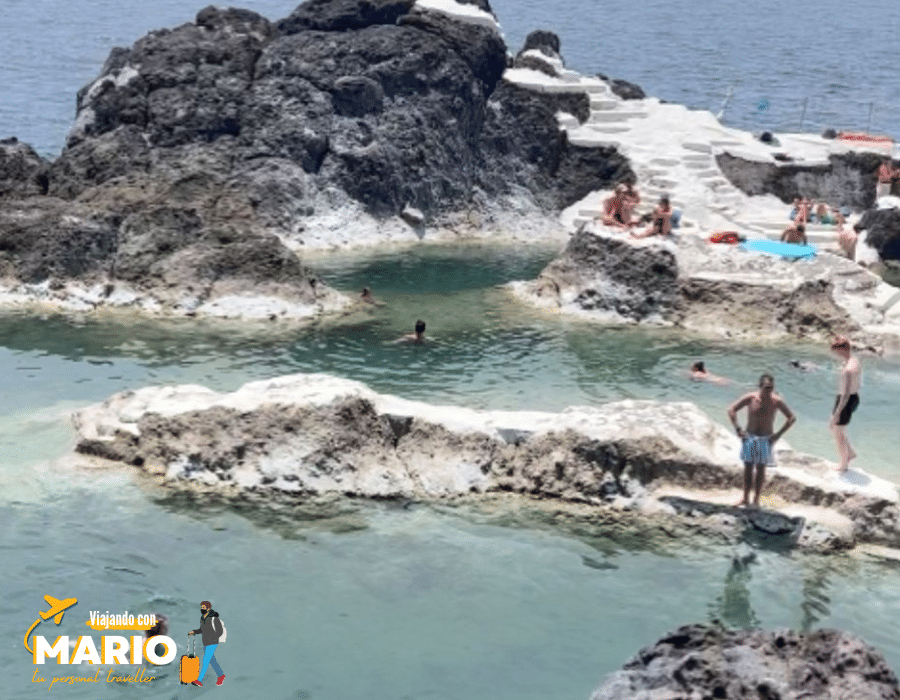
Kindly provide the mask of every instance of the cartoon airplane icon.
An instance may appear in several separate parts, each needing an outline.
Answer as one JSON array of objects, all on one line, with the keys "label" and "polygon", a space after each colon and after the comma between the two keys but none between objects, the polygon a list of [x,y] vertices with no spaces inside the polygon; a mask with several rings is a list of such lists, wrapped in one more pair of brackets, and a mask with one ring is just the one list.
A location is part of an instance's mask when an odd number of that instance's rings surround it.
[{"label": "cartoon airplane icon", "polygon": [[60,624],[65,611],[77,603],[77,599],[73,598],[68,598],[61,601],[47,594],[44,599],[52,608],[46,612],[39,612],[42,619],[47,620],[55,616],[54,622],[58,625]]},{"label": "cartoon airplane icon", "polygon": [[43,612],[39,611],[40,618],[36,620],[28,630],[24,638],[24,646],[28,651],[33,653],[32,649],[28,644],[28,640],[32,632],[40,623],[53,617],[55,624],[59,625],[63,618],[64,612],[78,602],[76,598],[69,598],[62,600],[57,599],[49,595],[45,595],[44,598],[47,604],[51,605],[50,610]]}]

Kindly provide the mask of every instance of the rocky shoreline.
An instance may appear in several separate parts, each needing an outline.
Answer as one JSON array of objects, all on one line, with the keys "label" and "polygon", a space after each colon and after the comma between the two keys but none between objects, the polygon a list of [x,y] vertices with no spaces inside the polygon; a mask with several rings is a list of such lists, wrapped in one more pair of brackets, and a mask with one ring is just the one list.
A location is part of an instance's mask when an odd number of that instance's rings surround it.
[{"label": "rocky shoreline", "polygon": [[360,383],[322,375],[292,375],[248,384],[232,394],[219,394],[199,386],[155,387],[120,393],[73,416],[79,438],[72,458],[76,464],[100,463],[136,467],[166,489],[223,496],[238,502],[260,503],[286,498],[298,501],[328,495],[430,502],[505,493],[582,505],[604,512],[628,513],[655,528],[661,519],[694,531],[738,541],[747,531],[814,551],[845,551],[862,544],[900,547],[900,497],[896,486],[860,471],[854,483],[831,478],[832,463],[782,447],[764,498],[773,505],[757,511],[732,507],[743,479],[737,439],[689,403],[626,401],[595,407],[573,407],[561,413],[485,411],[425,404],[375,393]]},{"label": "rocky shoreline", "polygon": [[882,282],[878,276],[845,258],[823,253],[810,260],[791,261],[771,256],[748,253],[727,245],[713,246],[697,236],[685,236],[675,241],[630,241],[626,236],[601,227],[584,226],[572,236],[562,255],[548,265],[535,281],[510,284],[513,293],[525,302],[611,323],[645,323],[669,325],[713,336],[758,340],[791,337],[825,341],[839,334],[849,335],[860,350],[900,352],[900,307],[887,304],[899,291]]},{"label": "rocky shoreline", "polygon": [[639,652],[619,671],[612,674],[592,693],[591,700],[669,700],[717,698],[732,700],[799,700],[804,697],[828,700],[887,700],[900,698],[900,688],[896,677],[881,654],[855,635],[835,630],[823,629],[804,634],[789,630],[729,630],[713,625],[686,625]]}]

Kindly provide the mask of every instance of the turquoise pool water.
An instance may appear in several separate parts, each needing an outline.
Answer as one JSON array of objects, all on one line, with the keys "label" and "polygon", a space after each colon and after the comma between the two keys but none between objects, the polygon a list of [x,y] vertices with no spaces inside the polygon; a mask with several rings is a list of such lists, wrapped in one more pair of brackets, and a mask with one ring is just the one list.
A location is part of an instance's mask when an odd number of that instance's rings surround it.
[{"label": "turquoise pool water", "polygon": [[[72,410],[123,389],[161,383],[197,383],[228,391],[250,380],[295,372],[325,372],[366,382],[376,390],[431,402],[490,408],[551,410],[630,397],[694,401],[723,424],[725,407],[767,370],[801,420],[786,438],[795,448],[832,455],[826,424],[836,382],[835,362],[818,346],[789,343],[761,346],[713,342],[665,330],[609,328],[523,307],[501,286],[509,280],[533,277],[558,251],[546,248],[433,247],[307,260],[309,265],[338,289],[356,292],[367,285],[384,304],[310,325],[151,321],[6,314],[0,326],[0,468],[3,568],[0,578],[8,641],[0,653],[4,697],[47,697],[46,685],[29,683],[34,668],[20,641],[48,595],[79,597],[79,605],[59,629],[75,635],[90,610],[158,611],[170,616],[180,655],[201,599],[210,599],[228,625],[229,639],[216,654],[228,678],[218,694],[238,698],[475,698],[587,698],[596,684],[642,646],[679,624],[718,617],[730,625],[835,626],[860,633],[900,669],[900,648],[892,629],[900,582],[895,566],[761,551],[745,565],[732,560],[752,555],[748,548],[677,545],[668,556],[610,540],[602,530],[577,536],[541,524],[497,522],[464,509],[363,504],[330,519],[275,523],[266,516],[173,504],[128,472],[73,474],[52,465],[73,439],[65,418]],[[900,366],[871,357],[864,362],[863,402],[850,433],[868,469],[896,481],[894,421]],[[148,687],[118,684],[52,688],[73,697],[184,697],[205,691],[179,686],[173,666]],[[731,388],[691,383],[686,368],[698,357],[736,383]],[[425,346],[393,344],[419,317],[428,323]],[[823,368],[809,374],[790,369],[791,358],[818,362]]]}]

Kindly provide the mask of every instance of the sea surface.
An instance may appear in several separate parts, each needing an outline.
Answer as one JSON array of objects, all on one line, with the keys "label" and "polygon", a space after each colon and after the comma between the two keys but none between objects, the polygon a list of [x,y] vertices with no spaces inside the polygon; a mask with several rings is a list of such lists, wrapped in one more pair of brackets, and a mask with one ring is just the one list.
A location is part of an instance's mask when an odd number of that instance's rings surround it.
[{"label": "sea surface", "polygon": [[[196,383],[227,392],[251,380],[298,372],[324,372],[365,382],[375,389],[433,403],[504,409],[553,410],[625,398],[693,401],[724,425],[726,407],[768,370],[800,421],[785,439],[799,450],[834,455],[826,423],[837,378],[835,363],[820,346],[797,344],[743,345],[692,338],[665,330],[605,327],[527,308],[512,300],[505,283],[533,277],[559,251],[541,246],[414,247],[378,253],[319,256],[307,261],[324,280],[350,294],[368,285],[382,305],[310,325],[166,321],[11,313],[0,321],[0,586],[6,643],[0,646],[0,697],[46,698],[49,678],[94,673],[94,668],[45,666],[39,683],[21,639],[49,595],[80,599],[59,628],[45,621],[36,633],[77,635],[91,610],[167,614],[179,655],[186,652],[186,632],[196,626],[200,600],[210,599],[228,626],[228,640],[216,651],[227,681],[214,691],[223,698],[255,698],[495,700],[585,699],[606,674],[620,667],[633,653],[681,624],[718,619],[728,626],[809,629],[831,626],[859,633],[900,669],[900,645],[893,624],[900,596],[900,572],[896,565],[843,557],[822,558],[754,546],[669,541],[661,548],[587,524],[572,531],[541,518],[467,508],[358,502],[337,507],[327,517],[243,510],[236,512],[171,498],[152,483],[124,470],[73,471],[59,461],[75,437],[68,415],[121,390],[156,384]],[[849,429],[866,468],[898,481],[895,406],[900,380],[900,361],[864,358],[863,403]],[[167,666],[148,685],[56,685],[51,692],[78,698],[188,698],[198,689],[180,687],[174,666]],[[735,383],[722,387],[690,382],[687,369],[698,356]],[[419,317],[427,321],[424,346],[393,344]],[[790,368],[792,358],[817,363],[820,369],[805,374]]]},{"label": "sea surface", "polygon": [[[678,625],[717,618],[731,627],[837,627],[861,634],[900,669],[900,643],[896,636],[900,573],[895,565],[842,557],[822,558],[759,548],[676,543],[662,552],[587,526],[576,534],[546,523],[458,508],[356,502],[323,519],[221,509],[174,500],[134,474],[121,471],[73,472],[56,463],[73,442],[70,412],[122,390],[154,384],[198,383],[224,392],[256,379],[296,372],[324,372],[362,381],[375,389],[427,402],[487,408],[552,410],[625,398],[691,400],[724,424],[726,407],[768,370],[800,421],[784,438],[798,450],[834,456],[826,424],[837,381],[835,361],[820,346],[795,343],[761,345],[714,342],[664,330],[609,328],[525,308],[510,298],[505,282],[533,277],[558,251],[546,248],[480,246],[310,258],[307,262],[333,286],[352,293],[367,285],[387,305],[302,327],[14,313],[0,315],[0,487],[0,698],[47,698],[49,678],[94,671],[46,665],[39,683],[21,638],[46,605],[43,596],[79,598],[59,627],[44,621],[37,633],[79,635],[91,610],[166,613],[180,654],[185,653],[186,631],[197,626],[199,600],[210,599],[229,628],[228,640],[216,653],[228,679],[215,693],[223,698],[504,700],[587,699],[592,688],[639,649]],[[724,121],[756,130],[798,125],[803,98],[808,98],[803,128],[817,131],[825,125],[865,128],[872,103],[871,129],[898,135],[899,79],[888,61],[900,10],[894,3],[775,2],[555,3],[504,0],[493,4],[513,52],[536,27],[557,31],[569,66],[631,80],[658,97],[716,111],[733,85]],[[0,137],[17,136],[51,158],[58,154],[74,115],[75,92],[95,77],[112,46],[128,46],[147,31],[190,21],[200,9],[175,0],[6,0],[0,22]],[[863,403],[849,428],[863,467],[898,482],[896,412],[900,367],[894,360],[864,358]],[[188,698],[208,691],[180,686],[173,664],[148,683],[56,684],[50,693],[75,698]],[[697,358],[734,382],[729,388],[691,383],[686,368]],[[275,19],[288,15],[295,3],[249,0],[234,3]],[[391,344],[419,318],[427,320],[429,343],[422,347]],[[817,363],[818,370],[802,374],[789,365],[793,359]]]},{"label": "sea surface", "polygon": [[[723,122],[755,131],[767,130],[820,132],[825,128],[868,130],[900,138],[900,77],[893,60],[900,5],[892,0],[860,0],[851,4],[837,0],[755,0],[676,0],[616,3],[590,0],[496,0],[492,4],[511,52],[519,51],[528,33],[538,28],[554,31],[561,38],[561,51],[569,67],[585,74],[601,73],[639,84],[649,95],[719,114],[730,91]],[[112,47],[129,46],[149,31],[191,22],[204,3],[194,5],[178,0],[4,0],[0,34],[0,138],[16,136],[50,158],[59,154],[75,115],[75,95],[79,88],[96,78]],[[273,21],[287,16],[299,3],[282,0],[236,0],[235,6],[252,9]]]}]

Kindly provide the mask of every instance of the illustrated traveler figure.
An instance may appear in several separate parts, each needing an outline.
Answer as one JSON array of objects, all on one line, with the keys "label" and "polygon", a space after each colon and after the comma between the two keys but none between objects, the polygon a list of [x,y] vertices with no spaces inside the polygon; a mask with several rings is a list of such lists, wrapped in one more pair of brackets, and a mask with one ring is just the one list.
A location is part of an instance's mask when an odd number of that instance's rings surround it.
[{"label": "illustrated traveler figure", "polygon": [[851,348],[849,339],[843,336],[839,336],[831,343],[831,350],[843,360],[841,371],[839,389],[831,415],[829,426],[834,436],[840,460],[839,471],[844,473],[848,468],[849,462],[857,456],[851,445],[845,430],[850,421],[851,416],[859,404],[859,392],[861,380],[861,369],[858,359],[851,354]]},{"label": "illustrated traveler figure", "polygon": [[212,610],[210,601],[202,601],[200,605],[201,614],[200,627],[190,631],[188,635],[202,634],[202,642],[204,646],[204,653],[198,677],[199,678],[191,683],[202,688],[202,680],[210,664],[217,675],[216,685],[222,685],[225,678],[224,674],[214,655],[221,638],[225,637],[225,629],[219,617],[219,613]]},{"label": "illustrated traveler figure", "polygon": [[[729,407],[728,416],[742,441],[741,458],[745,466],[744,479],[744,493],[739,505],[748,505],[751,486],[755,486],[754,505],[758,506],[760,494],[764,480],[766,464],[772,464],[773,444],[796,422],[796,417],[779,395],[774,393],[774,378],[769,374],[763,374],[760,378],[758,391],[748,393]],[[744,407],[748,408],[748,418],[746,431],[737,424],[736,413]],[[786,421],[780,430],[773,434],[775,412],[777,408],[786,416]],[[754,484],[754,466],[756,471]]]}]

